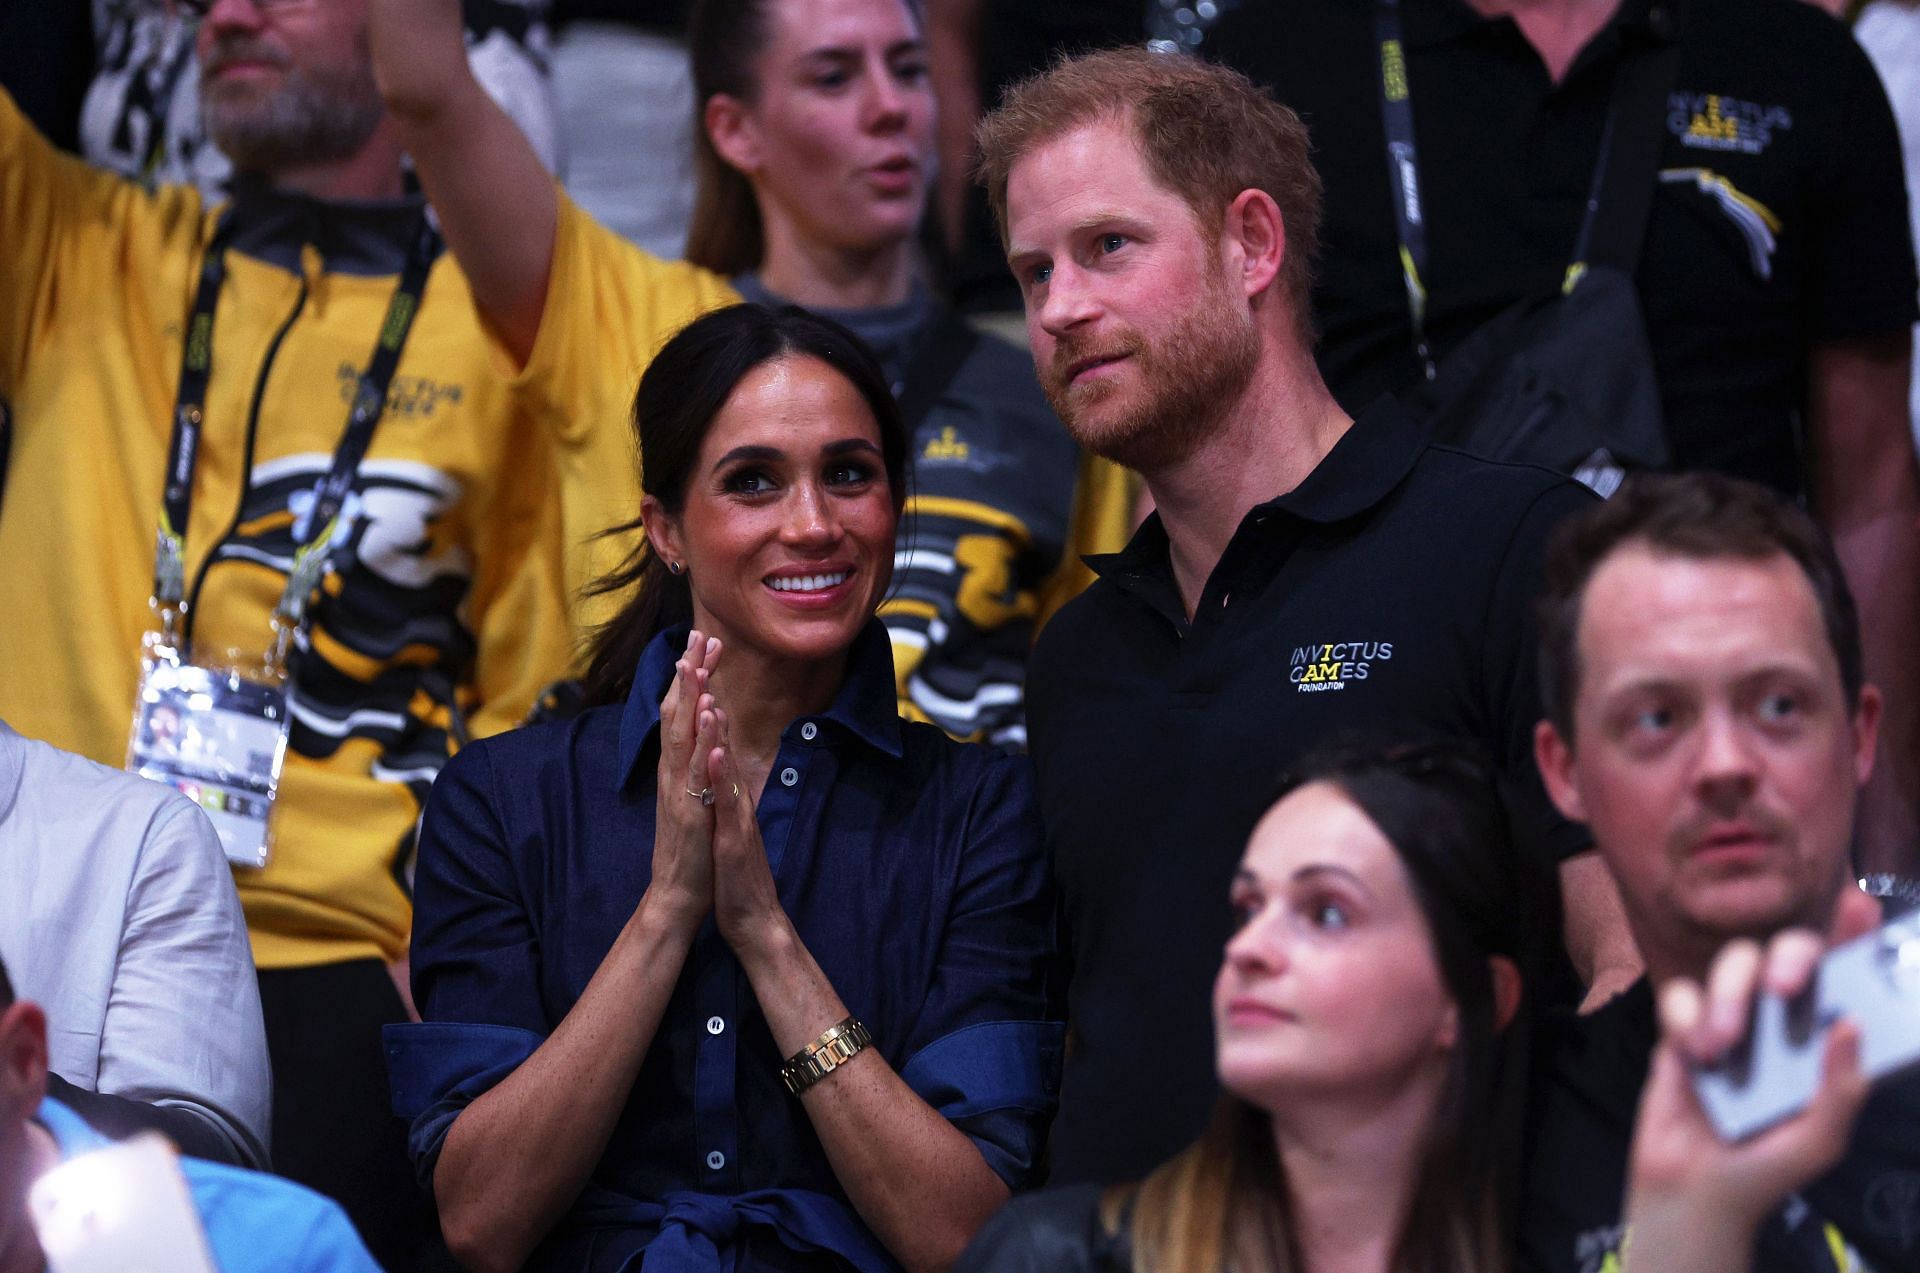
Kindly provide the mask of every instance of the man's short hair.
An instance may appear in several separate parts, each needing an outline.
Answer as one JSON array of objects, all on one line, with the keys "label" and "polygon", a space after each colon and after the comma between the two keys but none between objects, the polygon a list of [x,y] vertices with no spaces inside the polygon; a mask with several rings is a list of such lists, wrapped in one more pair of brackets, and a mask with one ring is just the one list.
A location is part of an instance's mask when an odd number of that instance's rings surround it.
[{"label": "man's short hair", "polygon": [[1718,474],[1692,473],[1681,475],[1638,475],[1629,479],[1611,499],[1563,522],[1548,544],[1544,591],[1539,603],[1541,699],[1547,718],[1570,745],[1573,735],[1573,708],[1579,688],[1578,636],[1584,590],[1602,563],[1621,548],[1638,545],[1675,558],[1759,560],[1785,554],[1799,566],[1817,600],[1826,634],[1837,661],[1851,711],[1857,705],[1864,675],[1858,612],[1833,545],[1807,512],[1777,492],[1755,483]]},{"label": "man's short hair", "polygon": [[977,128],[978,178],[985,184],[1004,245],[1008,239],[1007,186],[1012,165],[1032,150],[1081,127],[1108,122],[1130,122],[1148,168],[1155,180],[1181,196],[1208,231],[1218,233],[1231,202],[1246,189],[1259,189],[1275,199],[1283,219],[1287,247],[1280,278],[1303,329],[1310,323],[1309,293],[1318,245],[1322,184],[1311,162],[1308,131],[1297,115],[1237,71],[1182,55],[1123,48],[1061,59],[1048,69],[1012,86]]},{"label": "man's short hair", "polygon": [[12,1006],[15,998],[15,994],[7,974],[4,962],[0,960],[0,1011]]}]

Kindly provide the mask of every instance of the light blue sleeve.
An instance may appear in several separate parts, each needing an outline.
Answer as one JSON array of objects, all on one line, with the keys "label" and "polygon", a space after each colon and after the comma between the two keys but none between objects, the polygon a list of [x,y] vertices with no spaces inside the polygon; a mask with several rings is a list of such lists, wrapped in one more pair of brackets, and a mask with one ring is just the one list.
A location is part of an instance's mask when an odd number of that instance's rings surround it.
[{"label": "light blue sleeve", "polygon": [[311,1190],[277,1177],[195,1159],[180,1160],[219,1273],[380,1273],[380,1268],[339,1206]]},{"label": "light blue sleeve", "polygon": [[323,1200],[323,1205],[315,1209],[306,1236],[299,1241],[298,1263],[289,1263],[283,1267],[301,1269],[306,1273],[381,1273],[380,1267],[365,1247],[357,1232],[342,1210],[332,1202]]}]

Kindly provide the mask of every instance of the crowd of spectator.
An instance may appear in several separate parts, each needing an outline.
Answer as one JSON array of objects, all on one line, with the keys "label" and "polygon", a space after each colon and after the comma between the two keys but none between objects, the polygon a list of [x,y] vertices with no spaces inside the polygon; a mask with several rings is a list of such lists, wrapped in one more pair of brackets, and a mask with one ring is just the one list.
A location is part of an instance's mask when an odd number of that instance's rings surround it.
[{"label": "crowd of spectator", "polygon": [[1722,1138],[1693,1080],[1742,1068],[1768,998],[1811,1003],[1821,956],[1920,901],[1920,290],[1915,264],[1920,9],[1907,0],[102,0],[0,4],[0,1273],[118,1267],[133,1251],[179,1270],[1202,1270],[1846,1273],[1920,1268],[1920,1070],[1883,1076],[1876,1020],[1820,1019],[1813,1090],[1757,1136]]}]

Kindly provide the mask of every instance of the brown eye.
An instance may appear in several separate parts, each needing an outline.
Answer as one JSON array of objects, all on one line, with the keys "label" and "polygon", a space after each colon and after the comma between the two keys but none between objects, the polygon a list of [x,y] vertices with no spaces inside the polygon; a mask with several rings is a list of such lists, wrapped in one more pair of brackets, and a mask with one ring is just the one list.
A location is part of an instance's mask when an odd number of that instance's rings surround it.
[{"label": "brown eye", "polygon": [[864,484],[872,480],[874,475],[873,471],[869,466],[852,462],[844,462],[829,468],[824,477],[829,485],[840,486],[855,486]]},{"label": "brown eye", "polygon": [[724,489],[730,493],[749,495],[755,495],[767,493],[773,489],[773,484],[768,475],[758,469],[744,468],[727,475],[724,482]]}]

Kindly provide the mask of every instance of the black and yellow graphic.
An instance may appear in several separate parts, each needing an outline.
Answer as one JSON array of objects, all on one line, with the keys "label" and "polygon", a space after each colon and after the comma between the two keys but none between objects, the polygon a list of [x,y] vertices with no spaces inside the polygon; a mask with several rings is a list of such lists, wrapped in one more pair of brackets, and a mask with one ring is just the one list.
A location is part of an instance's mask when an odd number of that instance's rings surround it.
[{"label": "black and yellow graphic", "polygon": [[1702,167],[1663,169],[1659,175],[1663,182],[1690,185],[1711,200],[1739,231],[1746,243],[1755,275],[1765,282],[1773,277],[1773,261],[1778,245],[1778,236],[1783,227],[1781,220],[1764,204],[1739,190],[1732,181],[1710,169]]}]

